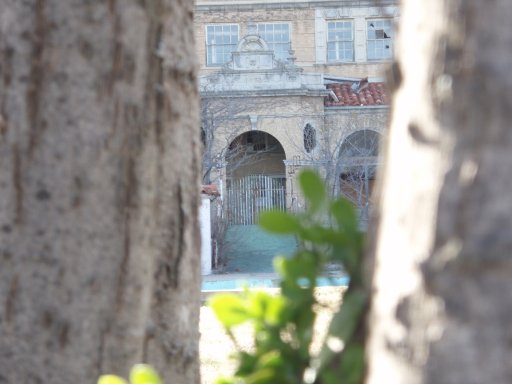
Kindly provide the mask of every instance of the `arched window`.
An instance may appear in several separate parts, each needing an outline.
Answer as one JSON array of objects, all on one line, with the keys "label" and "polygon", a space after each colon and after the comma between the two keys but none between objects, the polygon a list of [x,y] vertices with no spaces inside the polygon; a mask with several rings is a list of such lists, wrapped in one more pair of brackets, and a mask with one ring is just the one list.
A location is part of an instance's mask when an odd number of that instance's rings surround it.
[{"label": "arched window", "polygon": [[309,123],[304,127],[303,134],[304,148],[308,154],[309,153],[316,147],[316,131]]},{"label": "arched window", "polygon": [[365,129],[365,130],[357,131],[349,135],[343,142],[340,149],[340,158],[350,159],[351,158],[363,158],[367,159],[372,158],[377,158],[379,149],[380,134],[374,131]]},{"label": "arched window", "polygon": [[350,134],[343,142],[340,148],[338,166],[340,191],[342,195],[354,203],[359,210],[361,222],[367,222],[371,205],[371,198],[378,161],[380,134],[371,130],[362,130]]}]

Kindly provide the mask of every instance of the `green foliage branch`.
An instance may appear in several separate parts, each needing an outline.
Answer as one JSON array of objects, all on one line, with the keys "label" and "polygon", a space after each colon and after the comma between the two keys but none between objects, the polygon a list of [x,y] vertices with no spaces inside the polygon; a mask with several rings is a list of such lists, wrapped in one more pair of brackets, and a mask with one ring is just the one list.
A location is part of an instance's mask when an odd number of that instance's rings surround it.
[{"label": "green foliage branch", "polygon": [[[311,384],[315,383],[330,384],[358,384],[362,382],[364,370],[364,356],[362,334],[362,318],[368,302],[367,294],[363,286],[362,271],[363,234],[359,229],[356,212],[351,203],[344,199],[329,199],[322,179],[314,171],[304,171],[299,176],[299,182],[309,208],[303,213],[294,215],[279,211],[264,212],[260,218],[260,225],[265,229],[276,234],[295,235],[299,241],[299,247],[291,258],[277,257],[274,262],[276,270],[280,277],[280,294],[274,295],[265,292],[246,290],[240,294],[219,294],[212,297],[209,304],[236,346],[237,367],[233,376],[218,379],[215,384]],[[318,280],[328,263],[340,263],[350,279],[349,287],[345,293],[342,305],[331,321],[321,352],[314,356],[310,353],[316,314],[313,307],[317,304],[314,293]],[[254,348],[249,352],[240,347],[234,333],[235,327],[249,322],[254,330]]]}]

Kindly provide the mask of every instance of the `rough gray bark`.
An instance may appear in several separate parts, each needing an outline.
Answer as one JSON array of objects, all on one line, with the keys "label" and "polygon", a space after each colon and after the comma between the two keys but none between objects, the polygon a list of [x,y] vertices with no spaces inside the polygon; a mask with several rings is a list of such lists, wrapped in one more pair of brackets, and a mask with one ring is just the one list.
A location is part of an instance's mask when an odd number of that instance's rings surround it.
[{"label": "rough gray bark", "polygon": [[510,197],[512,160],[512,96],[511,55],[512,29],[508,28],[512,14],[510,3],[504,0],[485,2],[478,0],[453,1],[443,0],[416,1],[403,0],[397,58],[392,70],[395,87],[392,120],[384,170],[376,232],[374,290],[369,326],[367,383],[415,384],[420,383],[444,384],[483,383],[505,384],[512,382],[512,278],[512,235],[512,201]]},{"label": "rough gray bark", "polygon": [[0,383],[92,383],[104,372],[126,375],[132,364],[143,361],[153,364],[169,383],[199,383],[198,354],[198,324],[200,271],[197,208],[199,197],[199,130],[192,18],[193,2],[187,0],[117,1],[0,0]]}]

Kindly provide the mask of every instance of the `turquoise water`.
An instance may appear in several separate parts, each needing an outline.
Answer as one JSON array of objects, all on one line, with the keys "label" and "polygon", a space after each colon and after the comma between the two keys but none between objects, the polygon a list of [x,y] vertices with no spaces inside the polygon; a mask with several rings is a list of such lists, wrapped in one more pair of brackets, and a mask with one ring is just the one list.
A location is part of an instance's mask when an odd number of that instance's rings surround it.
[{"label": "turquoise water", "polygon": [[229,273],[273,273],[273,258],[277,255],[289,256],[293,254],[297,247],[297,242],[294,236],[289,236],[275,235],[266,232],[256,225],[233,225],[227,229],[223,254],[226,264],[222,270]]},{"label": "turquoise water", "polygon": [[[212,280],[210,276],[209,281],[203,281],[202,286],[202,291],[205,292],[212,291],[235,290],[241,289],[245,287],[254,288],[275,288],[279,287],[279,279],[250,277],[242,279],[232,279]],[[335,277],[321,277],[317,279],[317,286],[321,287],[328,286],[347,286],[349,281],[348,277],[342,276]]]},{"label": "turquoise water", "polygon": [[[250,288],[279,288],[279,280],[273,268],[273,260],[276,255],[291,256],[297,248],[297,242],[295,237],[269,234],[256,225],[236,225],[229,227],[226,234],[223,255],[226,262],[222,269],[222,274],[205,276],[202,285],[202,291],[207,292],[229,290],[239,290],[246,286]],[[348,278],[339,274],[333,277],[318,277],[316,286],[348,286]],[[307,286],[307,280],[302,285]]]}]

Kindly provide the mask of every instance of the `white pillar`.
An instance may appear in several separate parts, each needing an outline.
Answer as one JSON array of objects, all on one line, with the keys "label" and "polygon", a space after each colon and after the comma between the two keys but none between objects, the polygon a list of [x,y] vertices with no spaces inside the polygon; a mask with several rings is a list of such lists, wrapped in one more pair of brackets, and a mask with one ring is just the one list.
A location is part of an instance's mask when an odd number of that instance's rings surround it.
[{"label": "white pillar", "polygon": [[201,200],[200,215],[199,220],[200,224],[201,240],[201,271],[202,275],[207,275],[211,274],[212,268],[212,261],[211,231],[210,208],[210,201],[209,197],[205,197],[203,196]]}]

